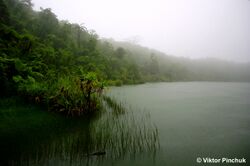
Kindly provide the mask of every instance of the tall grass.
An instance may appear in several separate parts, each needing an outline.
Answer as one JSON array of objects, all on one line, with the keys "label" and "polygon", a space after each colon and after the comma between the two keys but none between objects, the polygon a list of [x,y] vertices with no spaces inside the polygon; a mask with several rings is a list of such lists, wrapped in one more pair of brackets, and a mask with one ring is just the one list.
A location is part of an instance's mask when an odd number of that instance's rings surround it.
[{"label": "tall grass", "polygon": [[120,103],[122,102],[117,102],[115,99],[110,97],[111,96],[103,95],[102,98],[104,101],[105,102],[107,103],[107,106],[111,108],[113,112],[114,113],[118,115],[120,114],[124,114],[126,110],[124,107],[124,104]]},{"label": "tall grass", "polygon": [[102,90],[102,88],[96,80],[90,80],[86,78],[84,80],[77,77],[62,77],[64,78],[59,78],[57,83],[51,88],[50,93],[48,97],[49,110],[63,113],[67,115],[74,116],[80,116],[80,115],[92,113],[100,109],[100,94]]},{"label": "tall grass", "polygon": [[[148,159],[150,157],[154,158],[160,148],[157,127],[150,121],[150,115],[144,112],[134,113],[136,110],[129,110],[121,103],[113,104],[114,108],[110,107],[104,100],[103,106],[103,110],[97,118],[93,119],[75,119],[70,122],[65,120],[65,123],[72,123],[71,125],[65,124],[65,128],[66,129],[54,132],[56,129],[48,130],[48,133],[42,133],[49,136],[45,139],[43,135],[42,140],[38,140],[40,136],[32,137],[32,135],[27,135],[25,140],[33,140],[26,145],[22,144],[17,158],[10,161],[10,165],[88,165],[100,165],[104,162],[110,164],[114,161],[121,160],[125,158],[129,160],[137,157],[138,156],[144,157]],[[102,155],[91,155],[96,152],[106,152]],[[122,108],[123,111],[115,111],[115,108]],[[14,150],[17,151],[19,146]]]}]

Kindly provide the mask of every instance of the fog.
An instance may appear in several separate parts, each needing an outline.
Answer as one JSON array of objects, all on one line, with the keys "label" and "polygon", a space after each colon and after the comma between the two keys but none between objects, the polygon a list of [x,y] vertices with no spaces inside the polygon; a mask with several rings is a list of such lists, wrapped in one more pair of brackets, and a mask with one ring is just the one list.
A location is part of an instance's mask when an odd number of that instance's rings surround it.
[{"label": "fog", "polygon": [[96,31],[101,38],[112,38],[119,41],[123,40],[133,42],[140,45],[156,49],[170,55],[192,58],[204,58],[211,57],[221,59],[243,62],[250,61],[250,1],[248,0],[156,0],[107,0],[103,1],[93,0],[32,0],[35,10],[39,10],[40,7],[47,8],[51,8],[53,12],[57,15],[59,19],[67,20],[70,22],[82,24],[88,28]]}]

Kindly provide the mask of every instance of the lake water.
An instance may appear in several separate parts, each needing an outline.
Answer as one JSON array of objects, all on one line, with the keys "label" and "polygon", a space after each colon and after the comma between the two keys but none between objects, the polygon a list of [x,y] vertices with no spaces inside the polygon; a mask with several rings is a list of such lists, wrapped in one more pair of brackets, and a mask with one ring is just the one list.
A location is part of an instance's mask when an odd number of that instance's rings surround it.
[{"label": "lake water", "polygon": [[[196,161],[197,157],[206,158],[204,157],[217,158],[245,158],[249,164],[250,160],[250,83],[184,82],[182,83],[151,83],[140,85],[113,87],[109,88],[107,94],[123,104],[125,112],[114,113],[111,108],[107,107],[105,112],[91,119],[71,119],[59,117],[55,117],[51,118],[49,113],[43,112],[43,116],[31,110],[30,113],[25,113],[27,119],[22,119],[19,124],[26,123],[30,123],[31,119],[42,117],[39,127],[32,129],[28,126],[21,127],[16,131],[7,125],[11,126],[15,119],[11,113],[4,113],[3,108],[0,115],[0,119],[5,122],[4,127],[0,128],[6,130],[0,132],[0,164],[9,165],[105,165],[141,165],[148,166],[154,165],[158,166],[169,165],[197,165]],[[105,152],[105,155],[91,155],[97,152]]]},{"label": "lake water", "polygon": [[219,158],[223,157],[230,158],[244,158],[248,159],[248,165],[250,162],[250,83],[224,83],[202,82],[190,82],[188,83],[156,83],[133,86],[117,87],[111,88],[112,94],[118,99],[126,102],[134,108],[143,109],[151,113],[151,120],[158,126],[161,151],[158,155],[156,161],[155,165],[196,165],[196,157],[202,157]]}]

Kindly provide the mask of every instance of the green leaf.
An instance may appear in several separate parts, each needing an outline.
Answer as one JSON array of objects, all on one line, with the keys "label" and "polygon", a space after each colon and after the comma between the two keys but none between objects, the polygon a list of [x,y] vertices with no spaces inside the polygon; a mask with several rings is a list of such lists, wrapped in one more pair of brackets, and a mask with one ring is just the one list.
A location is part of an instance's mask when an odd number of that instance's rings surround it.
[{"label": "green leaf", "polygon": [[19,82],[23,82],[24,81],[22,77],[19,75],[15,76],[13,76],[13,78],[14,82],[19,83]]}]

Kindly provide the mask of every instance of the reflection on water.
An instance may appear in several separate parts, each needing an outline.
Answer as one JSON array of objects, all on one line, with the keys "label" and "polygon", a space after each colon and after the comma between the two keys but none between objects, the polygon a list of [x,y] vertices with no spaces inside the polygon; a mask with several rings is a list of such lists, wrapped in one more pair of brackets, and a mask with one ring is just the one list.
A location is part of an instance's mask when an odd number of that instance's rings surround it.
[{"label": "reflection on water", "polygon": [[136,114],[131,111],[126,111],[119,115],[115,114],[113,110],[106,104],[104,113],[103,111],[95,120],[77,119],[72,126],[72,122],[67,126],[68,120],[65,121],[65,128],[56,130],[54,129],[49,129],[35,134],[21,134],[14,138],[6,138],[5,143],[1,143],[1,147],[4,147],[0,151],[2,155],[2,162],[6,165],[101,165],[108,165],[114,161],[124,159],[133,159],[141,155],[145,156],[145,155],[153,160],[159,148],[158,131],[157,129],[150,120],[150,115],[144,112],[136,113]]}]

